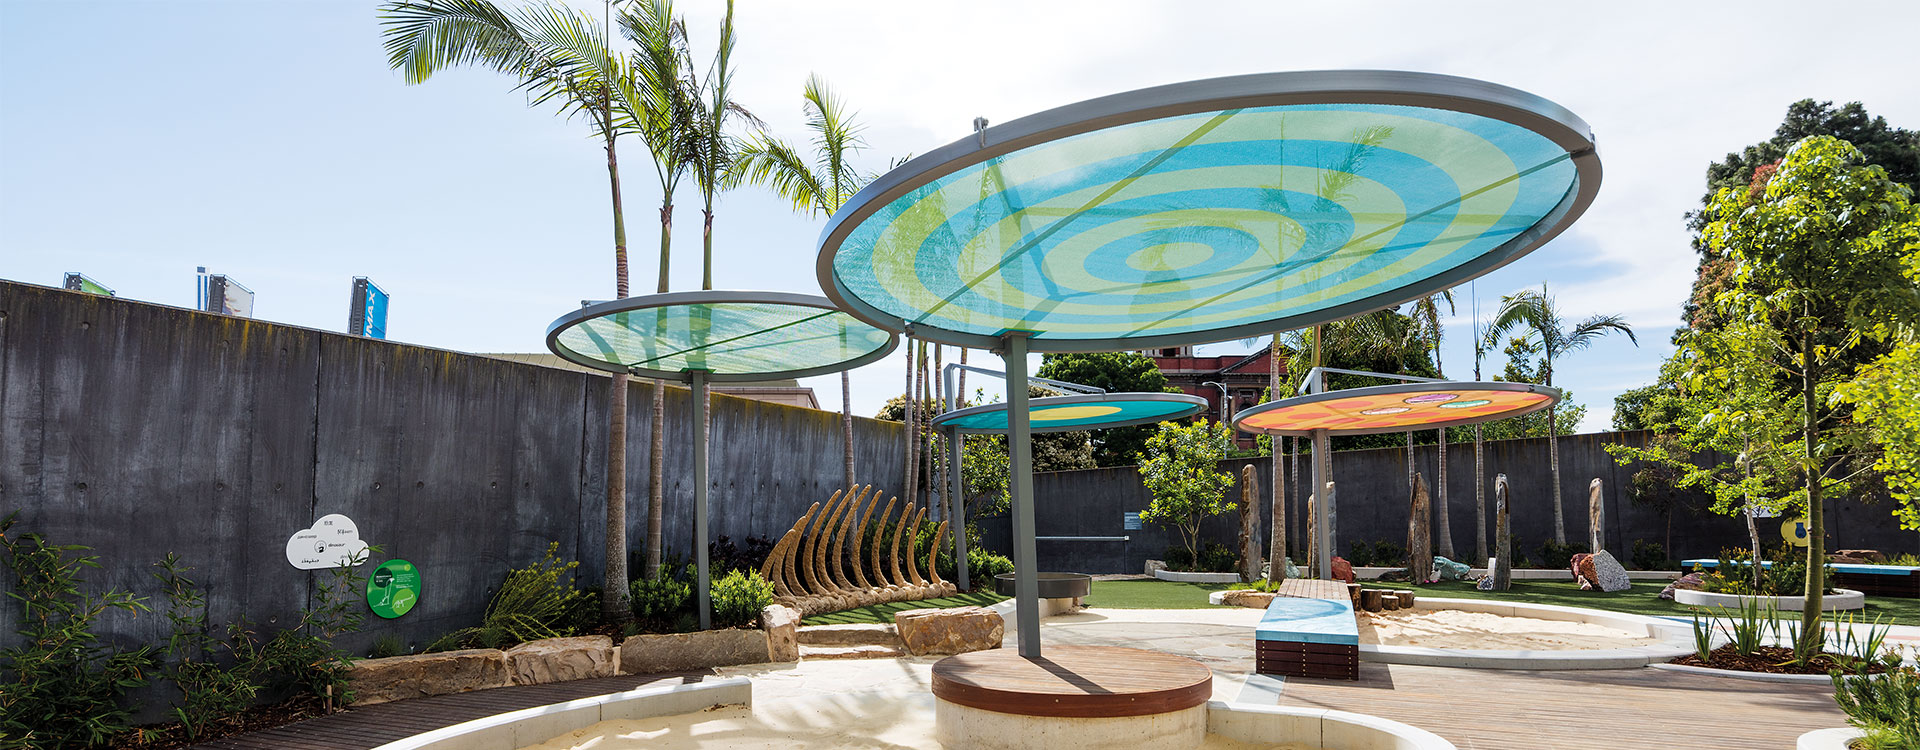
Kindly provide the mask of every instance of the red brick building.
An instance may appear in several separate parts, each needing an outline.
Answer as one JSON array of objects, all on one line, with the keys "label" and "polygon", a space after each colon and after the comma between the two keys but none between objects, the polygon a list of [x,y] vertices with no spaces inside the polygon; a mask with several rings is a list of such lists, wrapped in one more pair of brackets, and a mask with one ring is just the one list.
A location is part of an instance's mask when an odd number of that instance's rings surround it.
[{"label": "red brick building", "polygon": [[[1204,357],[1194,356],[1193,346],[1145,350],[1141,352],[1153,360],[1170,385],[1188,394],[1200,396],[1208,401],[1208,410],[1200,415],[1215,421],[1226,421],[1241,410],[1262,403],[1265,390],[1270,384],[1270,350],[1264,347],[1251,354]],[[1235,432],[1236,447],[1248,449],[1257,447],[1256,436]],[[1229,398],[1222,413],[1222,385]],[[1282,361],[1282,378],[1286,378],[1285,365]]]}]

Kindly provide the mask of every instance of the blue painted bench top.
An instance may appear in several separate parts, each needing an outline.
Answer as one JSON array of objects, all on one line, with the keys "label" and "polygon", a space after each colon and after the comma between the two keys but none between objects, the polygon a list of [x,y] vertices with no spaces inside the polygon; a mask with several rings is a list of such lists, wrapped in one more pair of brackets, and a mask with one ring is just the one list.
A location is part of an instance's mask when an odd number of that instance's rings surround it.
[{"label": "blue painted bench top", "polygon": [[[1911,575],[1920,571],[1920,567],[1883,565],[1835,563],[1828,563],[1827,568],[1834,571],[1855,574],[1890,575]],[[1695,566],[1710,568],[1717,568],[1719,561],[1715,559],[1691,559],[1682,561],[1683,568],[1690,569]],[[1771,568],[1771,561],[1762,561],[1763,568]]]},{"label": "blue painted bench top", "polygon": [[1259,641],[1353,645],[1358,645],[1358,631],[1351,600],[1308,599],[1280,596],[1273,599],[1256,628],[1255,638]]}]

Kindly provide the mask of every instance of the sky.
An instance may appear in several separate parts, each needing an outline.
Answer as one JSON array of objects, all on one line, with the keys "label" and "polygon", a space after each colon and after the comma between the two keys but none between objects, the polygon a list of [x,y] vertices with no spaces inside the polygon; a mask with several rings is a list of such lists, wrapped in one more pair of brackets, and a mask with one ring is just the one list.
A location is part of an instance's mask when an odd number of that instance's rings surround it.
[{"label": "sky", "polygon": [[[338,1],[158,2],[0,0],[0,279],[58,286],[65,271],[81,271],[135,300],[192,307],[196,265],[230,276],[256,292],[255,318],[326,330],[345,330],[352,276],[368,276],[392,295],[389,339],[465,352],[542,352],[546,325],[584,300],[611,298],[613,272],[605,160],[587,125],[534,107],[500,74],[458,69],[411,87],[386,65],[375,3]],[[968,135],[975,116],[997,123],[1100,95],[1214,76],[1295,70],[1392,68],[1478,78],[1528,91],[1563,105],[1592,126],[1605,173],[1597,201],[1569,231],[1520,260],[1457,290],[1441,353],[1446,375],[1470,376],[1472,302],[1489,315],[1501,295],[1545,283],[1570,318],[1623,314],[1639,334],[1639,346],[1614,336],[1559,363],[1556,381],[1588,408],[1582,431],[1606,430],[1615,394],[1654,380],[1694,272],[1683,215],[1698,204],[1707,163],[1772,134],[1789,103],[1804,98],[1861,103],[1899,127],[1920,128],[1920,89],[1911,78],[1910,32],[1920,26],[1920,4],[1849,2],[1532,3],[812,2],[740,2],[735,96],[783,138],[806,139],[800,92],[809,73],[822,74],[865,124],[862,163],[871,171]],[[721,196],[715,211],[716,287],[820,293],[813,267],[824,217],[799,215],[764,191],[749,186]],[[635,292],[655,288],[661,189],[638,142],[621,151]],[[672,289],[699,288],[699,203],[690,181],[676,198]],[[854,411],[870,415],[902,386],[900,355],[853,373]],[[710,56],[722,3],[681,1],[698,57]],[[837,377],[808,379],[827,408],[838,407]],[[1247,345],[1225,341],[1202,353],[1245,352]]]}]

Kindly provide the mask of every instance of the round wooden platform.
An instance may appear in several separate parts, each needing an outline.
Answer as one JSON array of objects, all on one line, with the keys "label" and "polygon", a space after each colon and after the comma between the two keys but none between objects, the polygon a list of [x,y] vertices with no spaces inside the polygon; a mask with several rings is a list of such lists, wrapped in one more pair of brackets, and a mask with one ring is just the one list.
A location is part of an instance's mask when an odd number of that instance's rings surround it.
[{"label": "round wooden platform", "polygon": [[1207,666],[1188,658],[1159,652],[1118,647],[1057,645],[1046,647],[1039,659],[1024,658],[1014,648],[979,651],[948,657],[933,665],[932,690],[937,698],[968,707],[1016,715],[1088,718],[1143,716],[1179,711],[1206,703],[1211,694],[1211,671]]}]

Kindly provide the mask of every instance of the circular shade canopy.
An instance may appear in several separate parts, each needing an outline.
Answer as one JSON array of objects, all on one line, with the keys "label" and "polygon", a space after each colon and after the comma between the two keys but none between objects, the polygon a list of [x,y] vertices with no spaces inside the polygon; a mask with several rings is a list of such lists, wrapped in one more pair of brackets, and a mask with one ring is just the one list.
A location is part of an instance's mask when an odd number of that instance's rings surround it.
[{"label": "circular shade canopy", "polygon": [[1109,351],[1222,340],[1300,328],[1416,299],[1474,278],[1532,251],[1572,223],[1597,193],[1601,170],[1586,123],[1557,105],[1524,92],[1470,79],[1404,72],[1334,71],[1240,76],[1157,87],[1082,102],[993,127],[909,162],[877,179],[833,217],[822,238],[817,269],[823,289],[841,307],[878,326],[948,343],[987,348],[1009,332],[1027,332],[1032,351]]},{"label": "circular shade canopy", "polygon": [[684,379],[688,371],[705,371],[714,382],[806,377],[849,369],[880,359],[897,347],[897,337],[836,310],[828,300],[816,296],[776,292],[700,291],[626,298],[588,306],[557,319],[547,330],[547,347],[560,357],[591,368],[657,378]]},{"label": "circular shade canopy", "polygon": [[1361,388],[1307,395],[1270,402],[1241,411],[1233,420],[1235,428],[1245,432],[1304,436],[1317,429],[1336,436],[1410,431],[1479,423],[1528,414],[1549,407],[1561,399],[1558,389],[1524,383],[1491,382],[1421,382]]},{"label": "circular shade canopy", "polygon": [[[1121,427],[1183,418],[1199,413],[1207,407],[1202,397],[1177,393],[1101,393],[1035,398],[1029,400],[1029,420],[1031,432],[1038,433]],[[1008,432],[1008,403],[994,403],[951,411],[934,418],[930,424],[936,429],[957,428],[964,432],[1003,433]]]}]

